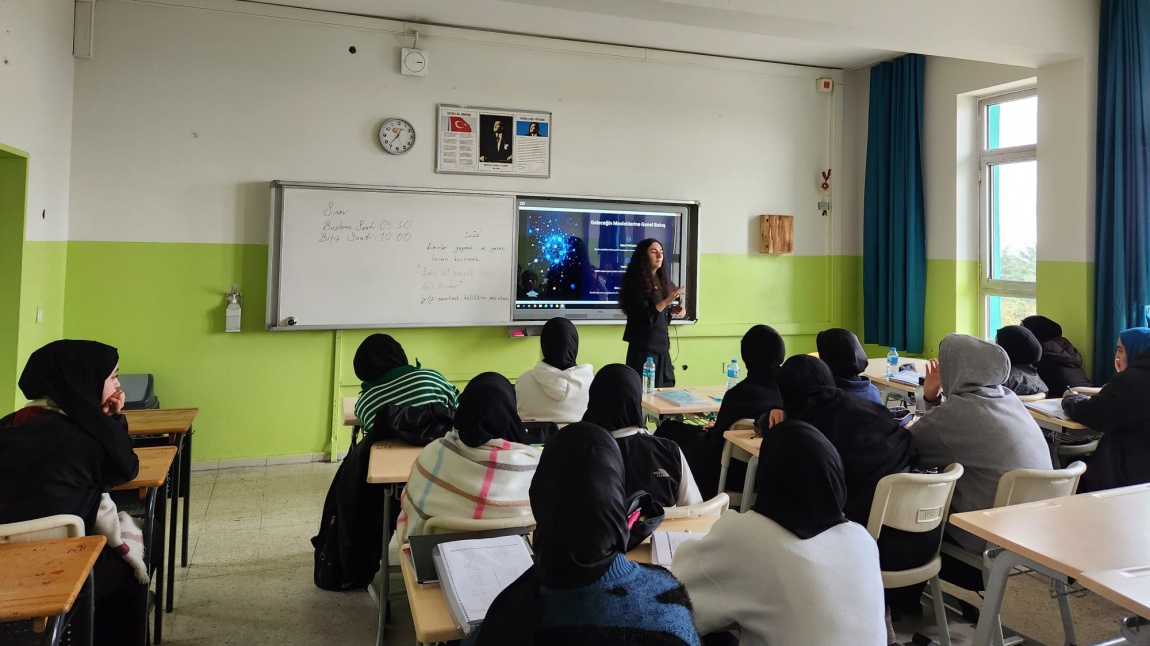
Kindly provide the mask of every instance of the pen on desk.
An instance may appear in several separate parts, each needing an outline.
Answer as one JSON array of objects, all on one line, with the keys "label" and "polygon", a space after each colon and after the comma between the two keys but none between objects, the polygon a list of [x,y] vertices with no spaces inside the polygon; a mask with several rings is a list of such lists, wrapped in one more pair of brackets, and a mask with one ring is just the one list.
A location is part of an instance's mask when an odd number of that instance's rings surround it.
[{"label": "pen on desk", "polygon": [[724,400],[723,399],[718,397],[710,396],[711,399],[718,403],[720,403]]}]

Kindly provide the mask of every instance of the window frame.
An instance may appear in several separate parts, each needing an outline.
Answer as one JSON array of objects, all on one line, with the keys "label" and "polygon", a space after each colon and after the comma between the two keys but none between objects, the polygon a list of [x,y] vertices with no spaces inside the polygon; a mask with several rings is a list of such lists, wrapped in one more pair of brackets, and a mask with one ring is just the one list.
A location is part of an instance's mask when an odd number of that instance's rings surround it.
[{"label": "window frame", "polygon": [[1017,298],[1036,300],[1037,284],[1032,282],[996,279],[991,277],[995,259],[992,253],[992,223],[991,194],[994,189],[991,177],[992,166],[1033,160],[1037,165],[1038,143],[988,150],[988,128],[987,115],[989,106],[1037,96],[1037,87],[1033,86],[1025,89],[980,97],[977,103],[979,222],[979,314],[984,336],[990,338],[997,330],[990,330],[990,297]]}]

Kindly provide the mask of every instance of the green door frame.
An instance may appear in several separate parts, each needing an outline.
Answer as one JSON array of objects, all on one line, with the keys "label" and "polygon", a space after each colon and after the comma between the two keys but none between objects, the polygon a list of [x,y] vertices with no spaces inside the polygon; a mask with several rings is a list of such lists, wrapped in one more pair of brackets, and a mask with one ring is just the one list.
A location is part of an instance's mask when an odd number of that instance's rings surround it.
[{"label": "green door frame", "polygon": [[25,234],[29,154],[21,150],[0,144],[0,409],[7,412],[24,401],[17,391],[17,380],[21,366],[17,365],[19,335],[22,270]]}]

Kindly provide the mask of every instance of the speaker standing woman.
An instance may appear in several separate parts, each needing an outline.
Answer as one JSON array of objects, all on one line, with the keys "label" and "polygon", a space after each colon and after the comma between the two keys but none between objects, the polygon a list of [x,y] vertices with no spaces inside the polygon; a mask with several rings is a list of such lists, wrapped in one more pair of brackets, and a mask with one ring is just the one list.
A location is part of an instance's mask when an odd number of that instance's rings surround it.
[{"label": "speaker standing woman", "polygon": [[669,352],[669,323],[673,314],[681,314],[684,310],[681,298],[684,290],[671,282],[664,266],[664,251],[661,243],[654,239],[644,239],[636,247],[626,270],[619,293],[619,302],[627,317],[623,338],[628,344],[625,364],[641,374],[647,357],[653,357],[656,367],[656,387],[675,386],[674,371]]}]

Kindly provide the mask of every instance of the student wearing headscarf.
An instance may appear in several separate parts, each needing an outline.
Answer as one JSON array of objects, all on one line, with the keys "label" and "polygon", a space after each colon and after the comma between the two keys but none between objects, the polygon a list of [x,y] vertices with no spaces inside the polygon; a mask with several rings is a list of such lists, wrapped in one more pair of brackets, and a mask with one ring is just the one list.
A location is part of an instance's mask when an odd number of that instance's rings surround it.
[{"label": "student wearing headscarf", "polygon": [[1048,388],[1039,375],[1035,366],[1041,359],[1043,355],[1042,345],[1031,331],[1022,326],[1015,325],[1002,327],[996,334],[996,343],[1005,350],[1010,361],[1010,373],[1003,387],[1020,396],[1047,394]]},{"label": "student wearing headscarf", "polygon": [[[741,341],[741,355],[748,372],[745,378],[725,393],[714,425],[702,433],[696,427],[674,422],[665,422],[655,434],[668,437],[678,443],[685,453],[702,496],[706,499],[714,498],[717,492],[724,443],[723,434],[739,419],[754,419],[771,410],[781,410],[783,406],[777,383],[778,370],[786,353],[784,339],[768,325],[755,325],[746,332]],[[728,474],[728,482],[742,482],[745,474],[745,463],[732,460]]]},{"label": "student wearing headscarf", "polygon": [[[910,429],[921,468],[941,468],[955,462],[964,466],[964,474],[957,483],[952,501],[953,513],[992,508],[999,480],[1006,472],[1017,469],[1050,469],[1052,465],[1049,448],[1038,425],[1015,395],[1001,386],[1009,374],[1009,359],[1003,348],[974,337],[960,334],[949,334],[940,344],[939,359],[928,364],[924,388],[926,412]],[[949,525],[945,532],[965,548],[982,552],[986,541]]]},{"label": "student wearing headscarf", "polygon": [[761,447],[756,499],[750,513],[726,512],[703,539],[681,544],[675,553],[671,570],[684,584],[693,604],[696,629],[704,635],[738,626],[741,646],[802,646],[820,644],[885,645],[886,639],[882,583],[877,545],[866,529],[848,520],[841,510],[848,494],[839,453],[817,429],[803,422],[788,419],[765,433]]},{"label": "student wearing headscarf", "polygon": [[[60,340],[40,348],[31,355],[19,379],[19,388],[30,401],[24,408],[0,420],[0,523],[17,522],[59,514],[72,514],[84,519],[86,534],[97,534],[96,519],[102,494],[136,477],[139,462],[132,448],[125,418],[119,413],[125,400],[117,378],[119,358],[116,348],[93,341]],[[144,603],[147,587],[138,583],[129,564],[107,547],[102,551],[94,567],[96,600],[94,623],[96,644],[142,643],[145,624]]]},{"label": "student wearing headscarf", "polygon": [[509,381],[497,372],[481,373],[470,381],[459,398],[459,405],[454,418],[454,429],[444,437],[433,441],[422,449],[413,467],[401,500],[402,511],[397,521],[396,544],[402,545],[409,535],[421,535],[426,519],[435,516],[480,519],[521,517],[530,522],[531,510],[528,489],[540,457],[539,448],[517,443],[527,436],[516,410],[514,390]]},{"label": "student wearing headscarf", "polygon": [[854,332],[841,328],[833,328],[817,333],[816,342],[819,358],[826,364],[834,378],[836,387],[846,393],[867,399],[879,404],[883,404],[878,390],[868,377],[861,374],[868,367],[868,359],[862,346]]},{"label": "student wearing headscarf", "polygon": [[459,391],[437,371],[423,368],[417,359],[415,367],[410,364],[402,346],[391,335],[375,333],[369,336],[360,344],[353,361],[355,374],[361,381],[361,393],[353,408],[365,431],[371,430],[377,413],[385,406],[418,406],[428,404],[440,404],[454,411],[458,404]]},{"label": "student wearing headscarf", "polygon": [[564,428],[549,440],[530,487],[530,498],[536,521],[533,544],[537,562],[496,597],[480,627],[464,640],[464,646],[569,646],[595,644],[618,646],[667,646],[700,644],[691,617],[691,602],[679,581],[662,567],[631,562],[625,556],[629,534],[623,460],[616,441],[603,429],[583,421]]},{"label": "student wearing headscarf", "polygon": [[1088,468],[1080,483],[1079,492],[1093,491],[1150,482],[1150,374],[1150,327],[1137,327],[1120,332],[1115,359],[1116,374],[1095,396],[1085,397],[1078,395],[1068,396],[1062,400],[1063,409],[1071,418],[1093,429],[1104,433],[1093,456],[1087,460]]},{"label": "student wearing headscarf", "polygon": [[525,421],[548,421],[560,424],[572,423],[580,419],[587,407],[589,386],[594,376],[593,367],[589,364],[578,364],[579,335],[575,325],[563,317],[554,317],[543,326],[540,338],[542,358],[533,369],[523,373],[518,379],[515,386],[519,416]]},{"label": "student wearing headscarf", "polygon": [[1042,347],[1042,356],[1035,365],[1038,375],[1048,388],[1048,397],[1062,397],[1067,388],[1092,385],[1083,368],[1083,362],[1080,354],[1070,341],[1063,336],[1063,330],[1059,324],[1045,316],[1035,315],[1022,319],[1021,325],[1032,332]]},{"label": "student wearing headscarf", "polygon": [[[875,489],[881,477],[907,470],[915,465],[916,458],[910,433],[895,420],[884,406],[860,397],[852,396],[837,388],[829,367],[819,358],[807,355],[795,355],[786,360],[779,372],[779,386],[787,418],[806,422],[820,431],[838,451],[843,463],[847,494],[843,510],[848,519],[866,525]],[[765,420],[760,420],[760,427],[766,428]]]},{"label": "student wearing headscarf", "polygon": [[626,493],[630,495],[641,490],[651,494],[655,502],[664,507],[692,505],[703,502],[686,459],[677,444],[671,440],[649,434],[644,426],[641,378],[628,366],[621,364],[610,364],[599,370],[591,384],[589,404],[583,420],[608,430],[619,444],[625,466]]}]

